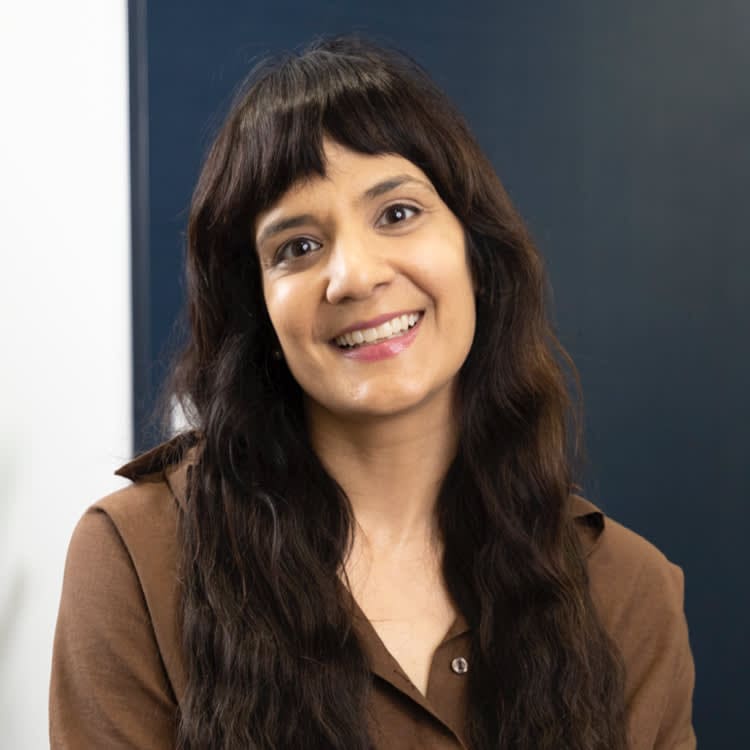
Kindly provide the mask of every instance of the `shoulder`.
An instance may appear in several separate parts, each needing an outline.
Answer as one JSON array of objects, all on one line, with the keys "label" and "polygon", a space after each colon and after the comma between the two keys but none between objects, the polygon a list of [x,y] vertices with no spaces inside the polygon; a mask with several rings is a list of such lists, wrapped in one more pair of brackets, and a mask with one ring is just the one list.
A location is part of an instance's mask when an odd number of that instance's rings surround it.
[{"label": "shoulder", "polygon": [[101,517],[106,517],[137,567],[147,563],[152,557],[157,556],[163,560],[167,553],[174,550],[178,519],[178,503],[165,477],[160,474],[154,474],[136,479],[133,484],[95,502],[87,511],[79,523],[79,527],[102,527]]},{"label": "shoulder", "polygon": [[172,688],[179,696],[184,680],[179,644],[178,531],[180,502],[175,492],[175,485],[181,481],[190,461],[174,452],[174,445],[166,444],[155,450],[172,457],[173,463],[153,464],[153,451],[145,455],[151,466],[141,457],[119,469],[117,473],[131,477],[133,484],[101,499],[90,506],[79,521],[70,542],[66,564],[64,606],[85,604],[90,628],[108,628],[111,617],[117,616],[122,622],[137,621],[147,626],[142,632],[152,639],[166,670]]},{"label": "shoulder", "polygon": [[118,469],[115,473],[131,480],[133,484],[101,499],[91,506],[81,522],[84,526],[93,523],[87,516],[99,514],[105,515],[114,527],[136,566],[145,572],[158,561],[160,570],[173,570],[176,559],[176,539],[180,505],[184,502],[188,473],[195,458],[195,433],[186,433],[160,445],[134,459]]},{"label": "shoulder", "polygon": [[178,624],[178,503],[171,486],[180,463],[151,468],[149,472],[131,477],[135,483],[94,503],[79,520],[69,544],[54,640],[49,699],[50,747],[174,747],[178,702],[186,684]]},{"label": "shoulder", "polygon": [[673,563],[650,541],[605,514],[594,504],[578,496],[573,496],[573,516],[586,560],[591,594],[604,624],[616,640],[631,636],[635,632],[633,628],[639,624],[650,629],[661,621],[666,625],[675,618],[682,617],[684,590],[684,577],[681,569]]},{"label": "shoulder", "polygon": [[104,564],[114,550],[126,557],[156,629],[166,619],[164,615],[164,602],[176,603],[176,583],[178,560],[178,505],[168,485],[162,478],[153,477],[146,480],[138,480],[132,485],[97,501],[86,512],[79,522],[71,542],[69,554],[84,558],[90,557]]},{"label": "shoulder", "polygon": [[580,512],[574,515],[583,541],[592,598],[603,625],[620,652],[626,671],[625,695],[629,721],[630,745],[634,748],[695,748],[695,740],[691,719],[695,671],[684,610],[684,578],[682,570],[647,539],[601,512],[596,506],[580,498],[574,502]]},{"label": "shoulder", "polygon": [[175,600],[175,585],[177,564],[176,545],[177,515],[166,489],[155,482],[134,485],[107,496],[90,506],[76,525],[68,549],[65,570],[63,605],[86,609],[90,623],[94,626],[99,619],[104,624],[113,616],[146,622],[159,635],[173,618],[166,610]]},{"label": "shoulder", "polygon": [[639,534],[606,515],[590,502],[581,499],[578,506],[587,510],[587,514],[575,517],[579,527],[586,526],[579,533],[586,537],[585,551],[592,595],[604,622],[615,636],[623,627],[631,627],[637,619],[657,620],[683,613],[684,577],[681,569],[667,558],[655,545]]}]

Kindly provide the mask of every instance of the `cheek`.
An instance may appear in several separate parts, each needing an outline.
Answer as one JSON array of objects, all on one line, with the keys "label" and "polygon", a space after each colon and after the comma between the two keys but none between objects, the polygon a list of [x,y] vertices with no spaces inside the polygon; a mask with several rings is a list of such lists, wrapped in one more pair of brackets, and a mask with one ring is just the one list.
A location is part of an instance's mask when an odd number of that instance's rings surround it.
[{"label": "cheek", "polygon": [[438,256],[434,254],[430,263],[422,266],[421,270],[424,285],[429,291],[430,295],[439,301],[439,306],[445,311],[450,311],[451,318],[458,316],[459,320],[473,319],[475,312],[475,286],[469,264],[469,260],[462,245],[445,250]]},{"label": "cheek", "polygon": [[440,290],[442,297],[438,306],[438,317],[448,334],[460,347],[463,354],[467,354],[474,337],[476,322],[476,303],[474,283],[465,253],[463,251],[454,255],[451,263],[444,264],[441,270],[440,278],[435,280],[436,288]]},{"label": "cheek", "polygon": [[287,280],[282,280],[265,284],[264,293],[267,310],[277,336],[282,344],[290,344],[301,337],[308,327],[311,313],[305,309],[305,297],[295,288],[299,285]]}]

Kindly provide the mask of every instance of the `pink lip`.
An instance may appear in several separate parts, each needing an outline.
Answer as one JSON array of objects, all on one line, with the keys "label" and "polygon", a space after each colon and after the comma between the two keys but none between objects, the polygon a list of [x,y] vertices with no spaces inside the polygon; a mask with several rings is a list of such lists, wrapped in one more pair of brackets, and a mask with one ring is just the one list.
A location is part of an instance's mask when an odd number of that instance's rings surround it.
[{"label": "pink lip", "polygon": [[[349,359],[370,362],[395,357],[410,346],[416,337],[423,319],[423,314],[415,325],[398,336],[377,343],[363,344],[351,349],[343,349],[333,344],[341,355]],[[381,323],[391,319],[394,315],[389,318],[381,319]],[[364,327],[375,327],[370,324]]]},{"label": "pink lip", "polygon": [[409,310],[387,313],[366,321],[359,321],[335,334],[332,338],[332,340],[344,334],[357,330],[375,327],[402,315],[421,314],[420,310]]}]

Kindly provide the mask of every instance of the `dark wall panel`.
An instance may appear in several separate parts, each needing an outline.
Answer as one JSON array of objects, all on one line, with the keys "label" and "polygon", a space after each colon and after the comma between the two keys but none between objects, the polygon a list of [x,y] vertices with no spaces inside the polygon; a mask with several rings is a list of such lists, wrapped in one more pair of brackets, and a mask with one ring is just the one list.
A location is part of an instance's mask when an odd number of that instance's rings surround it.
[{"label": "dark wall panel", "polygon": [[529,223],[549,266],[560,336],[580,368],[586,400],[589,467],[586,493],[613,516],[653,541],[686,571],[687,610],[697,667],[695,725],[703,748],[735,747],[745,734],[743,677],[750,669],[745,635],[750,629],[750,601],[743,575],[750,569],[744,502],[750,499],[749,442],[750,328],[750,249],[743,221],[750,189],[750,99],[746,83],[750,64],[750,2],[662,0],[628,2],[378,2],[150,2],[131,0],[131,73],[140,76],[134,89],[134,253],[136,446],[143,449],[157,438],[147,419],[174,339],[173,324],[182,300],[180,272],[187,207],[203,153],[237,86],[259,56],[301,45],[317,34],[357,30],[405,49],[422,62],[459,105]]}]

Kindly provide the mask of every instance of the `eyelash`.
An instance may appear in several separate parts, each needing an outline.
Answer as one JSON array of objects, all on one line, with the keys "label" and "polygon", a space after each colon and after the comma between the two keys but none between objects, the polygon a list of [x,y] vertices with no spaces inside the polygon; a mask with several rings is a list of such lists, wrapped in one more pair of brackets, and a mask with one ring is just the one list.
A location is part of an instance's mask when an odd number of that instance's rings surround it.
[{"label": "eyelash", "polygon": [[[274,257],[274,265],[289,259],[284,257],[286,248],[287,248],[295,243],[322,244],[305,237],[299,237],[288,241],[280,247]],[[390,210],[397,209],[412,211],[414,216],[419,215],[423,210],[414,205],[405,203],[394,203],[385,208],[376,222],[376,226],[380,226],[380,221]],[[413,217],[408,217],[399,221],[389,223],[394,224],[402,223]],[[292,256],[293,259],[303,256]],[[306,252],[301,255],[306,255]]]}]

